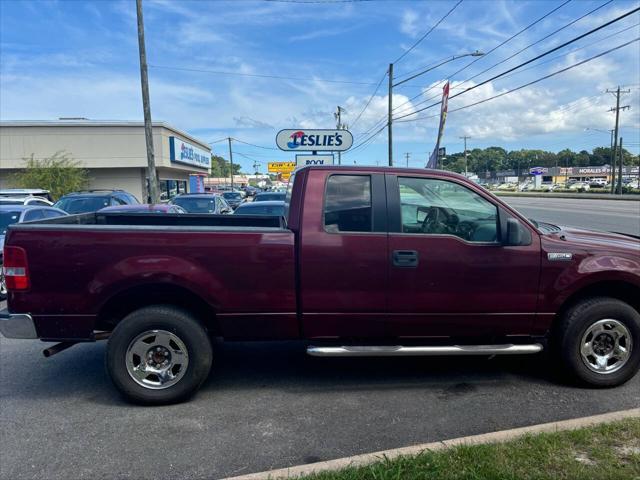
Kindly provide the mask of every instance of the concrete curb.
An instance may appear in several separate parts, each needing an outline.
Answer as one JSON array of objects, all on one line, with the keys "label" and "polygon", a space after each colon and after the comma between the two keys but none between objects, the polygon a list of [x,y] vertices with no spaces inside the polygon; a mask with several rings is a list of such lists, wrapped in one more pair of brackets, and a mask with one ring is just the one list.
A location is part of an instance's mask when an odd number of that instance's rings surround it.
[{"label": "concrete curb", "polygon": [[290,479],[305,475],[327,471],[333,471],[351,467],[364,466],[384,459],[393,459],[401,456],[416,455],[426,450],[434,451],[441,450],[459,445],[469,445],[504,442],[529,434],[570,430],[631,418],[640,418],[640,408],[614,412],[598,415],[536,425],[476,435],[382,451],[309,464],[231,477],[223,480],[265,480]]}]

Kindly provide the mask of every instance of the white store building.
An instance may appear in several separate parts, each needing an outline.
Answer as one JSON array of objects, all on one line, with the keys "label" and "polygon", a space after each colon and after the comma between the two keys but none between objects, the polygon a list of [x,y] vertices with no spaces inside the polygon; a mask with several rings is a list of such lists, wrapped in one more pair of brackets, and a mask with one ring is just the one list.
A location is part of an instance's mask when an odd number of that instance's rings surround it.
[{"label": "white store building", "polygon": [[[82,119],[61,120],[55,121],[0,121],[0,188],[10,188],[11,175],[24,166],[24,160],[32,156],[37,159],[50,157],[57,152],[64,152],[77,161],[89,172],[89,189],[120,189],[130,192],[142,202],[146,201],[147,178],[146,171],[147,161],[144,128],[143,122],[123,121],[98,121]],[[210,147],[204,142],[162,122],[153,122],[153,139],[157,171],[162,198],[167,199],[178,193],[189,191],[189,174],[208,174],[211,161]]]}]

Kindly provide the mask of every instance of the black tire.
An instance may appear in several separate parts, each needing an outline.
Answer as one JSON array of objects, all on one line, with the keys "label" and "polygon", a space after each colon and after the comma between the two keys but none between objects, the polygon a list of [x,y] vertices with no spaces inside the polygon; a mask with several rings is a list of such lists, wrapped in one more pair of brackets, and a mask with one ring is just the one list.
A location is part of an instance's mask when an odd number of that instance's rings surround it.
[{"label": "black tire", "polygon": [[[552,340],[555,360],[560,362],[564,373],[580,383],[595,387],[612,387],[620,385],[631,379],[638,371],[640,367],[640,313],[628,304],[620,300],[607,297],[598,297],[581,301],[572,306],[564,315],[554,332]],[[581,353],[581,342],[588,328],[597,322],[605,319],[614,319],[624,325],[631,337],[631,350],[628,359],[618,370],[608,373],[598,373],[589,368]]]},{"label": "black tire", "polygon": [[[173,306],[161,305],[154,305],[134,311],[117,324],[108,341],[106,355],[106,369],[115,386],[125,398],[135,403],[151,405],[160,405],[181,402],[192,396],[207,378],[211,369],[213,353],[210,340],[204,327],[189,313]],[[130,344],[140,335],[151,330],[164,330],[176,336],[185,345],[188,356],[188,363],[178,382],[162,389],[152,389],[140,384],[132,378],[127,367],[127,351]]]}]

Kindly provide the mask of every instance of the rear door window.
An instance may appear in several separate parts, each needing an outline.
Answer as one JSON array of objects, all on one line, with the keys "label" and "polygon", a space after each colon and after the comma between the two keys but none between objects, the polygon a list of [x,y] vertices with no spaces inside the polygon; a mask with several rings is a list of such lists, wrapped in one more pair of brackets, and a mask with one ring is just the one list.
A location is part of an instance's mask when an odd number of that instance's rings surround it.
[{"label": "rear door window", "polygon": [[371,180],[370,175],[333,175],[328,178],[326,188],[324,214],[324,222],[325,230],[330,233],[347,232],[373,232],[372,223]]}]

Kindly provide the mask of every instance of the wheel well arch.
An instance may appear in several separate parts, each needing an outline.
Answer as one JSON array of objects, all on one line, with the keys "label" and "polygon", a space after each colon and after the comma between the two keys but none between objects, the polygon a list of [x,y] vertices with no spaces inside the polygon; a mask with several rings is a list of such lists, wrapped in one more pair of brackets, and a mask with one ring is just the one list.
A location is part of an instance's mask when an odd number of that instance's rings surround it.
[{"label": "wheel well arch", "polygon": [[557,323],[569,309],[579,302],[586,299],[596,297],[608,297],[620,300],[628,304],[640,313],[640,287],[625,281],[619,281],[603,280],[587,285],[573,293],[562,303],[555,318],[554,323]]},{"label": "wheel well arch", "polygon": [[168,283],[150,283],[129,288],[119,292],[108,299],[99,309],[96,322],[96,329],[110,331],[128,314],[140,308],[156,304],[171,305],[181,308],[193,314],[208,330],[212,334],[216,335],[220,334],[213,306],[196,293],[179,285]]}]

